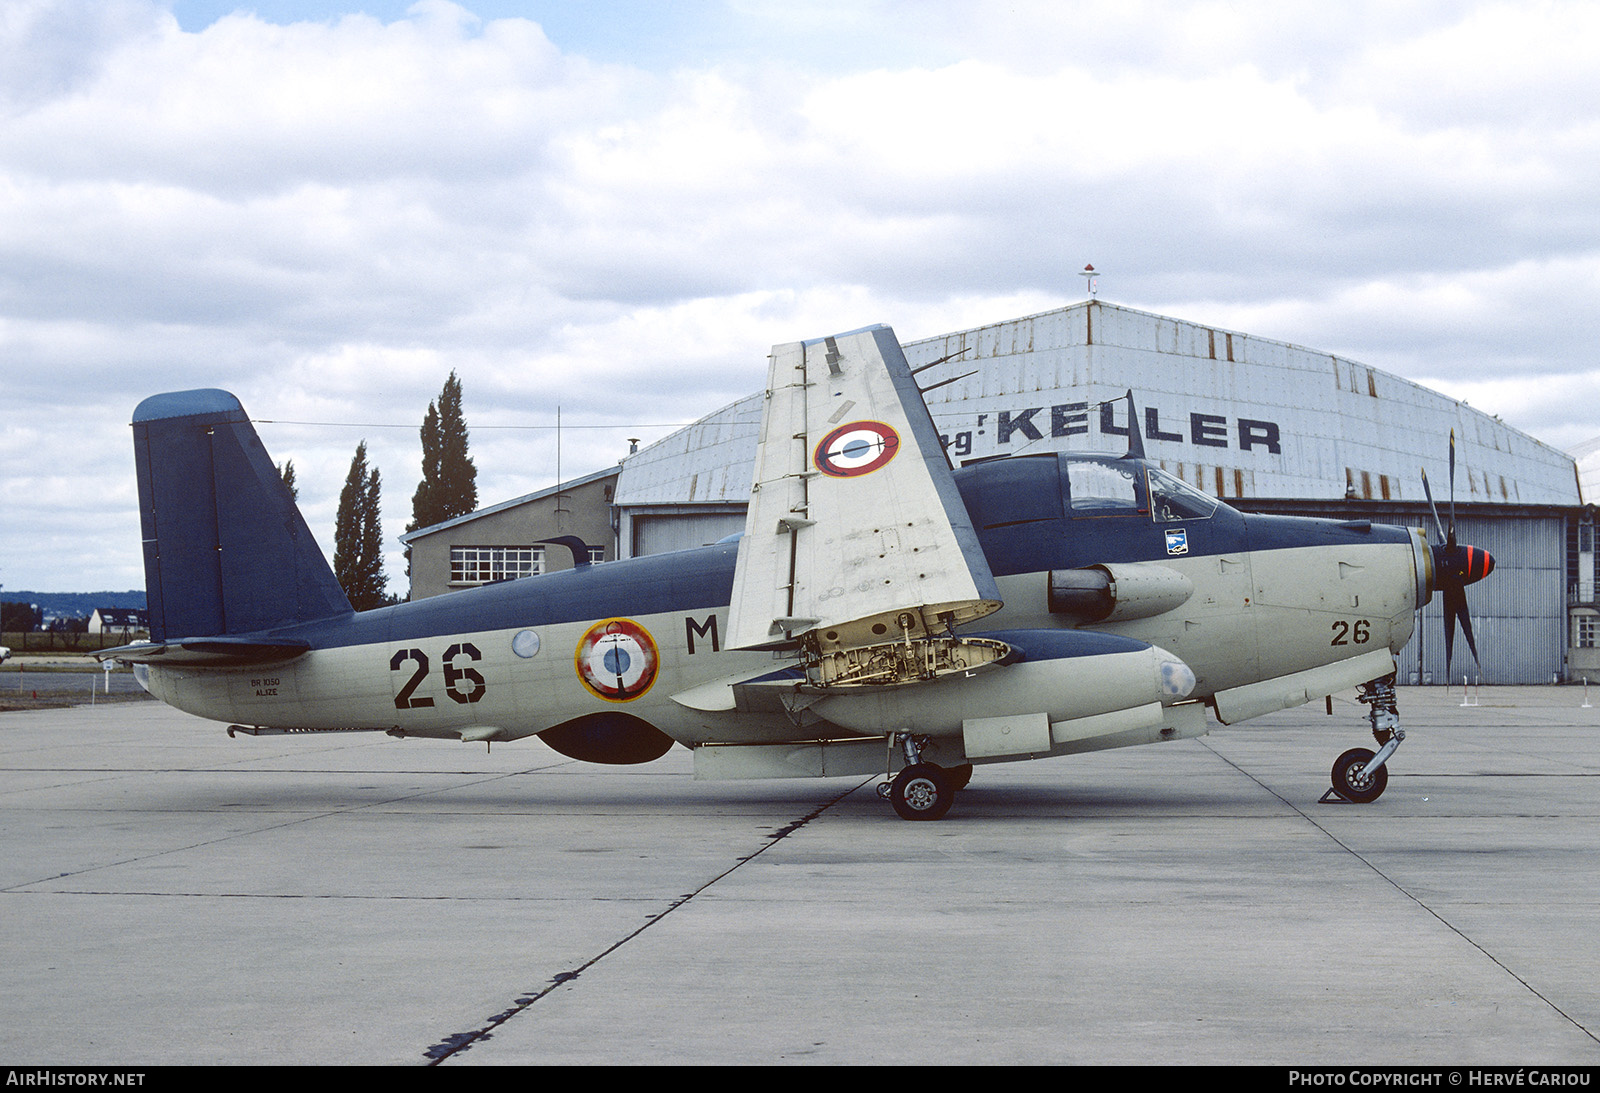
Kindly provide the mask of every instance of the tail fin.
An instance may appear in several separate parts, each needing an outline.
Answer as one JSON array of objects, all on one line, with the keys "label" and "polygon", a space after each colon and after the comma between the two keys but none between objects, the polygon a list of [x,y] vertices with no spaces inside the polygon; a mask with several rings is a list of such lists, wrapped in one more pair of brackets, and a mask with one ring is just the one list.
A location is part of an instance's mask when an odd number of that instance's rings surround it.
[{"label": "tail fin", "polygon": [[154,641],[248,633],[353,612],[349,602],[238,400],[226,391],[207,389],[152,396],[136,407],[133,424],[151,636]]}]

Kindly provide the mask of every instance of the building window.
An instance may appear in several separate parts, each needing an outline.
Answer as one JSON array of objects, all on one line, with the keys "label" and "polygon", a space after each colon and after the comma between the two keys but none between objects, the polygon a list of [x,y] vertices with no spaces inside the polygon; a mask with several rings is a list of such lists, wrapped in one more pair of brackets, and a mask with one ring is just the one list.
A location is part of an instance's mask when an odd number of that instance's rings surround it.
[{"label": "building window", "polygon": [[469,546],[451,548],[450,584],[464,586],[483,585],[538,575],[544,571],[544,550],[540,547]]},{"label": "building window", "polygon": [[1578,615],[1576,619],[1577,630],[1576,639],[1576,646],[1580,648],[1595,648],[1600,642],[1600,616],[1592,615]]},{"label": "building window", "polygon": [[605,561],[605,547],[590,546],[588,548],[588,559],[591,564],[597,564]]}]

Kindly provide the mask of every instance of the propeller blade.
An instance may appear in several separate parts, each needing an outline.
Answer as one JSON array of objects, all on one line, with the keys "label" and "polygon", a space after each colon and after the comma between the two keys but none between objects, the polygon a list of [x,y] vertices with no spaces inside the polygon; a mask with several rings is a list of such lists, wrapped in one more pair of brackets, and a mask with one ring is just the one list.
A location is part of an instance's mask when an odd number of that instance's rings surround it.
[{"label": "propeller blade", "polygon": [[1455,590],[1447,588],[1443,591],[1444,631],[1446,655],[1445,660],[1445,671],[1448,679],[1453,656],[1453,646],[1456,629],[1456,615],[1457,607]]},{"label": "propeller blade", "polygon": [[1423,488],[1435,521],[1440,544],[1446,541],[1445,531],[1436,506],[1434,502],[1425,469],[1420,470]]},{"label": "propeller blade", "polygon": [[1475,643],[1473,630],[1469,612],[1466,604],[1464,591],[1457,591],[1460,601],[1460,606],[1458,618],[1470,652],[1471,652],[1481,675],[1483,668]]},{"label": "propeller blade", "polygon": [[1458,623],[1475,662],[1481,673],[1482,665],[1475,643],[1475,638],[1462,584],[1453,584],[1444,590],[1443,598],[1447,673],[1453,656],[1453,640]]},{"label": "propeller blade", "polygon": [[1450,431],[1449,450],[1449,481],[1451,521],[1446,544],[1453,549],[1456,544],[1456,516],[1455,493],[1456,443],[1454,429]]},{"label": "propeller blade", "polygon": [[1424,491],[1443,544],[1432,547],[1434,566],[1434,588],[1442,593],[1445,636],[1446,672],[1450,671],[1456,629],[1459,625],[1480,674],[1482,669],[1464,589],[1487,576],[1494,569],[1494,560],[1488,552],[1470,545],[1458,545],[1457,537],[1455,493],[1456,445],[1454,430],[1450,434],[1449,458],[1450,524],[1447,532],[1444,527],[1424,469],[1421,474]]}]

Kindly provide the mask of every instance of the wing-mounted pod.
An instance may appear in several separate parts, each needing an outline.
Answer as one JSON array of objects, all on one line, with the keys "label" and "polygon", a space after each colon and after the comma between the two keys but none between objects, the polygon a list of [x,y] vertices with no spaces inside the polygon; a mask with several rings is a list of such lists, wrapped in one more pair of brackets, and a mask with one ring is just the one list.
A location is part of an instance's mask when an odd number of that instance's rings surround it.
[{"label": "wing-mounted pod", "polygon": [[1185,575],[1169,567],[1154,563],[1114,563],[1069,570],[1052,570],[1049,575],[1048,603],[1050,612],[1085,622],[1120,621],[1152,617],[1175,609],[1185,603],[1194,593],[1194,583]]},{"label": "wing-mounted pod", "polygon": [[881,686],[925,680],[998,662],[1011,652],[1003,641],[957,638],[955,628],[999,609],[999,593],[954,482],[933,424],[892,330],[878,326],[819,340],[775,346],[772,354],[751,501],[740,547],[730,613],[730,646],[797,649],[809,683],[820,687]]}]

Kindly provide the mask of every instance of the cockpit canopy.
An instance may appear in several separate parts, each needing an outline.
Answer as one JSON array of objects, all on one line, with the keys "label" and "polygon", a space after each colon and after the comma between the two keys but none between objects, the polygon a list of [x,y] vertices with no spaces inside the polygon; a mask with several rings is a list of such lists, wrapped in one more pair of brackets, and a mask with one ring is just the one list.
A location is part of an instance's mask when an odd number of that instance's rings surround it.
[{"label": "cockpit canopy", "polygon": [[1156,467],[1136,459],[1072,455],[1060,457],[1067,479],[1067,494],[1071,515],[1075,517],[1142,515],[1147,514],[1157,522],[1206,519],[1213,515],[1220,503]]},{"label": "cockpit canopy", "polygon": [[1050,453],[997,460],[964,467],[957,475],[957,482],[976,528],[983,529],[1054,519],[1142,518],[1161,524],[1208,519],[1228,507],[1144,460],[1100,454]]}]

